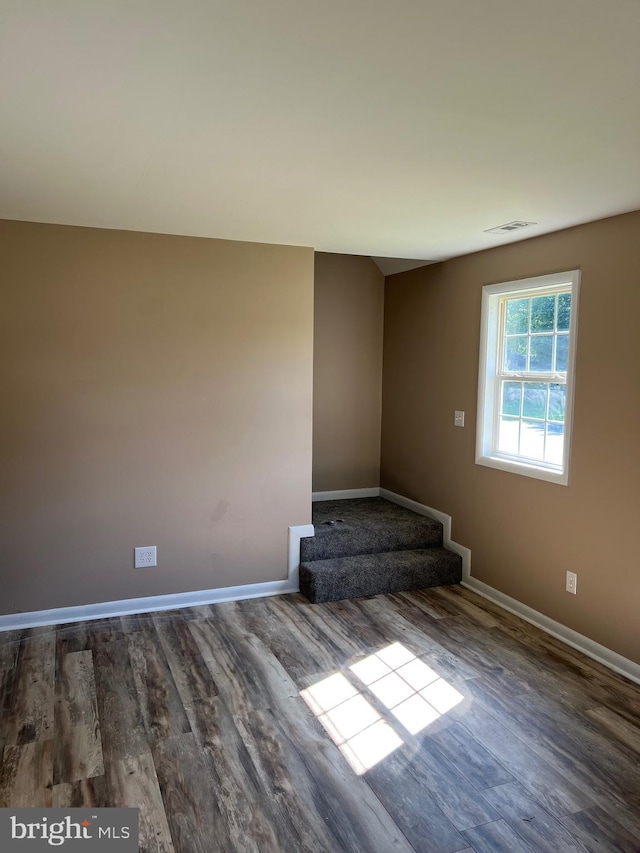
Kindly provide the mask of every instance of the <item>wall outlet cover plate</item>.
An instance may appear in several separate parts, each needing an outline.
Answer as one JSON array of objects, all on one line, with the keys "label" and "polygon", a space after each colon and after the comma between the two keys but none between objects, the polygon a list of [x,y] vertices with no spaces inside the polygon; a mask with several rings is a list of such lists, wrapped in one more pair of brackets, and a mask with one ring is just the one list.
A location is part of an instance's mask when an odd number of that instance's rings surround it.
[{"label": "wall outlet cover plate", "polygon": [[157,550],[156,546],[145,546],[134,548],[134,568],[143,568],[157,565]]}]

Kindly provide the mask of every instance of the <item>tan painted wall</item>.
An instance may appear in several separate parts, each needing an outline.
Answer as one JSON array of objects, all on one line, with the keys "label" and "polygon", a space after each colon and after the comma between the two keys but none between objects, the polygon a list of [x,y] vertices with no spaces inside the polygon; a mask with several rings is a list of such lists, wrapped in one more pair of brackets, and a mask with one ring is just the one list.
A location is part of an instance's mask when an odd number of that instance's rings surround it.
[{"label": "tan painted wall", "polygon": [[319,491],[374,487],[379,486],[384,290],[384,276],[369,257],[316,253],[315,265],[313,489]]},{"label": "tan painted wall", "polygon": [[[640,211],[475,254],[386,279],[382,485],[453,515],[453,539],[471,548],[473,576],[625,656],[640,663],[640,565],[638,561],[638,521],[640,506],[640,331]],[[481,295],[482,285],[575,268],[582,269],[577,352],[573,449],[568,488],[474,464]],[[566,569],[578,572],[578,595],[564,592]],[[466,428],[453,427],[454,409],[466,410]]]},{"label": "tan painted wall", "polygon": [[[287,525],[310,522],[312,409],[313,254],[311,249],[0,221],[0,253],[3,283],[0,316],[0,386],[3,392],[0,425],[1,526],[0,613],[218,587],[286,578]],[[159,567],[133,571],[133,547],[157,544]]]}]

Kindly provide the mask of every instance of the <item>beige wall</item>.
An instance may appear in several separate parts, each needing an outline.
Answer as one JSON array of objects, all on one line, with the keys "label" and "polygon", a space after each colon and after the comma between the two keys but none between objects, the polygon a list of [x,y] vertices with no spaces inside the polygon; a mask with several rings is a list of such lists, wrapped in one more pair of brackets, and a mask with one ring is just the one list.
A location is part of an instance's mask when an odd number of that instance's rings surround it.
[{"label": "beige wall", "polygon": [[[472,574],[477,578],[633,660],[640,663],[640,567],[638,561],[638,519],[640,507],[640,331],[640,213],[634,213],[471,255],[386,279],[382,485],[453,515],[453,538],[472,550]],[[481,285],[576,268],[582,271],[578,333],[572,462],[568,488],[474,464],[481,293]],[[566,569],[578,572],[578,595],[564,592]],[[466,428],[453,427],[454,409],[466,410]]]},{"label": "beige wall", "polygon": [[[0,613],[4,613],[273,580],[286,577],[287,526],[310,521],[312,409],[313,259],[312,249],[0,221],[0,253],[3,284],[0,317],[0,386],[3,392],[0,425],[1,516]],[[157,544],[159,567],[133,571],[133,547]]]},{"label": "beige wall", "polygon": [[373,487],[379,486],[384,289],[384,277],[373,261],[367,257],[318,253],[315,258],[314,387],[313,456],[313,490],[318,491]]}]

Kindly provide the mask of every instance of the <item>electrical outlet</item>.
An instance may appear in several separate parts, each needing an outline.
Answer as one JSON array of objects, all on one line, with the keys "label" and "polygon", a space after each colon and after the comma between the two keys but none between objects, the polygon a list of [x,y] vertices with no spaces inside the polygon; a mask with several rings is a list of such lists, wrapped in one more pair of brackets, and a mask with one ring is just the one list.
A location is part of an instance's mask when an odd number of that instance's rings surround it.
[{"label": "electrical outlet", "polygon": [[464,427],[465,412],[456,410],[454,413],[454,426],[459,427]]},{"label": "electrical outlet", "polygon": [[577,594],[577,574],[573,572],[567,571],[566,574],[566,591],[573,594]]},{"label": "electrical outlet", "polygon": [[135,557],[134,564],[134,568],[143,568],[157,565],[157,550],[156,546],[146,546],[144,547],[138,547],[134,548],[134,553]]}]

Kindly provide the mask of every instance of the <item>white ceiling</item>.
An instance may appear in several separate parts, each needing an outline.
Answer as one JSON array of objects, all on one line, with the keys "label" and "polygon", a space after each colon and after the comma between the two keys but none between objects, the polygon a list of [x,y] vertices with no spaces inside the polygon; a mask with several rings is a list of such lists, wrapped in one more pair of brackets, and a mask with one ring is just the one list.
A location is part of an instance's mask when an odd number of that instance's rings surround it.
[{"label": "white ceiling", "polygon": [[[401,258],[437,260],[640,207],[640,2],[636,0],[185,0],[0,0],[0,217],[312,246],[319,250]],[[483,230],[518,218],[539,223],[511,236],[487,235]]]}]

